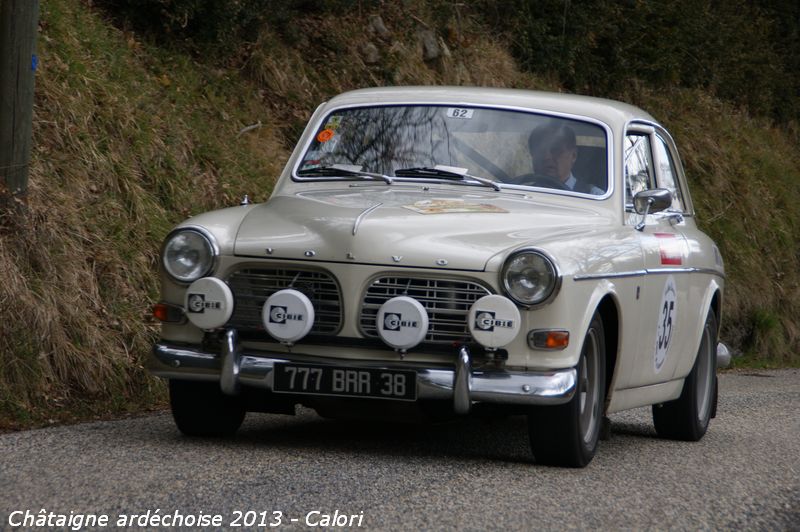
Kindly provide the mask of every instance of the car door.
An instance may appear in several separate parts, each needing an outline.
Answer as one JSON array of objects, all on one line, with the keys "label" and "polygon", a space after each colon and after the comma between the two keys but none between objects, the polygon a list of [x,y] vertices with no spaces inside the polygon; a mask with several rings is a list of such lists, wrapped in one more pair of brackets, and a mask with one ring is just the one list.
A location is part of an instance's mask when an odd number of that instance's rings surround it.
[{"label": "car door", "polygon": [[[697,334],[692,334],[705,319],[701,302],[707,287],[707,276],[697,272],[696,268],[714,264],[721,268],[721,259],[717,249],[713,246],[714,253],[704,258],[703,249],[709,250],[707,237],[697,228],[690,196],[684,173],[676,147],[668,133],[661,128],[656,128],[654,139],[654,155],[656,163],[656,175],[658,187],[669,189],[673,197],[672,207],[663,214],[681,234],[685,243],[683,264],[676,266],[682,282],[677,285],[683,289],[681,296],[687,298],[687,303],[677,316],[679,334],[674,340],[674,350],[676,355],[665,369],[664,378],[683,378],[688,374],[698,347],[699,339]],[[690,297],[693,304],[688,303]]]},{"label": "car door", "polygon": [[[638,351],[627,381],[628,386],[636,387],[665,382],[672,379],[684,346],[682,337],[687,329],[689,277],[686,273],[689,251],[686,239],[681,229],[685,223],[683,198],[676,180],[671,178],[660,132],[650,125],[637,124],[629,126],[624,143],[624,175],[626,186],[626,226],[638,235],[643,255],[644,274],[641,278],[640,295],[637,301],[641,319],[638,331]],[[634,212],[633,199],[636,193],[653,188],[668,188],[673,194],[673,205],[665,211],[644,216]]]}]

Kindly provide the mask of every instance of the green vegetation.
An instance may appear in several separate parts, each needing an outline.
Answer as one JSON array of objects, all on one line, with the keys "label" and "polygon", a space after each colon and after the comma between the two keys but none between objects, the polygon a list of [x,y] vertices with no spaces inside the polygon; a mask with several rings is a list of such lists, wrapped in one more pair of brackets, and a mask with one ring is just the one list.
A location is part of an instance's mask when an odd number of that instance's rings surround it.
[{"label": "green vegetation", "polygon": [[[612,97],[642,106],[667,125],[681,147],[700,222],[719,244],[729,272],[722,337],[753,366],[800,364],[800,211],[800,161],[797,122],[797,71],[797,29],[773,18],[781,4],[739,10],[752,24],[737,20],[735,5],[723,12],[693,7],[695,16],[718,17],[715,46],[697,47],[703,33],[680,17],[661,40],[647,39],[648,24],[666,25],[682,14],[678,3],[661,13],[649,2],[521,2],[514,24],[504,26],[494,3],[318,1],[95,0],[46,0],[42,1],[29,209],[22,219],[0,216],[0,428],[138,411],[163,405],[164,386],[144,372],[143,362],[158,332],[148,313],[158,294],[156,271],[160,241],[172,225],[189,215],[236,203],[245,192],[257,201],[265,200],[308,116],[321,101],[343,90],[373,85],[456,84],[574,91]],[[420,31],[432,31],[442,51],[438,57],[424,61]],[[389,33],[375,31],[369,16],[380,14]],[[364,61],[368,42],[376,48],[379,61]],[[727,56],[726,40],[740,40]],[[630,21],[624,32],[617,16]]]},{"label": "green vegetation", "polygon": [[485,0],[479,3],[491,26],[507,36],[515,55],[525,70],[553,72],[569,91],[605,95],[624,93],[628,84],[642,82],[654,87],[699,88],[721,99],[745,106],[753,113],[770,116],[782,122],[797,119],[800,115],[798,57],[800,49],[800,4],[775,0],[713,2],[706,0],[673,0],[669,2],[638,0],[589,0],[578,2],[559,0],[511,0],[504,2]]}]

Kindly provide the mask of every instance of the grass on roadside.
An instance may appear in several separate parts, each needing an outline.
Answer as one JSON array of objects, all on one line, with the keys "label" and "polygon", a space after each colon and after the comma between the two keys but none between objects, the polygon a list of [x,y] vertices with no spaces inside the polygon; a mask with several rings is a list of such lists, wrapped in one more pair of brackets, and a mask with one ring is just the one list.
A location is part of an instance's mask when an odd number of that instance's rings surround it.
[{"label": "grass on roadside", "polygon": [[[164,387],[144,371],[143,360],[158,332],[149,318],[149,308],[158,296],[156,265],[160,241],[172,225],[195,213],[236,203],[244,193],[264,201],[288,153],[271,127],[270,113],[257,88],[234,71],[214,69],[138,41],[134,35],[118,31],[79,1],[43,1],[34,120],[34,145],[27,212],[17,217],[5,217],[0,225],[0,294],[5,316],[0,322],[0,427],[35,424],[51,419],[61,420],[163,405]],[[240,129],[260,121],[263,126],[240,136]]]}]

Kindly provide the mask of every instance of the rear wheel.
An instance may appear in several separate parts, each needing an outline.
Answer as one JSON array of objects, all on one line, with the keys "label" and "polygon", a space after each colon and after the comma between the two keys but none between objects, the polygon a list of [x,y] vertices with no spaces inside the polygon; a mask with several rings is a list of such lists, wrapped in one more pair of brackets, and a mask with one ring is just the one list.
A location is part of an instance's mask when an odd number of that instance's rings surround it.
[{"label": "rear wheel", "polygon": [[681,394],[678,399],[652,407],[654,424],[657,434],[664,438],[688,441],[699,441],[706,432],[711,418],[715,414],[717,393],[716,364],[717,322],[714,312],[710,310],[705,323],[695,363],[690,373],[685,380]]},{"label": "rear wheel", "polygon": [[590,462],[595,453],[602,423],[602,414],[605,397],[605,340],[602,320],[599,314],[595,314],[586,333],[577,369],[577,386],[574,396],[569,402],[562,405],[537,407],[530,413],[528,422],[531,447],[537,463],[570,467],[584,467]]},{"label": "rear wheel", "polygon": [[178,429],[184,434],[190,436],[222,437],[231,436],[237,431],[244,419],[246,410],[241,398],[227,395],[222,392],[218,383],[212,382],[204,382],[186,381],[171,379],[169,383],[171,411]]}]

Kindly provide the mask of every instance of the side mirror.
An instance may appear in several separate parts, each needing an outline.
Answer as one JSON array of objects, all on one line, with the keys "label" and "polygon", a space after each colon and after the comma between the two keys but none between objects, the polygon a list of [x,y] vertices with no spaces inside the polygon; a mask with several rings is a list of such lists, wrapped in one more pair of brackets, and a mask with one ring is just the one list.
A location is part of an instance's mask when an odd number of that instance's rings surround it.
[{"label": "side mirror", "polygon": [[637,213],[642,215],[642,220],[635,226],[635,230],[642,231],[645,225],[645,220],[648,214],[664,211],[672,205],[672,193],[667,189],[658,188],[639,192],[633,198],[634,208]]},{"label": "side mirror", "polygon": [[656,189],[645,190],[636,194],[633,200],[634,206],[636,213],[645,215],[663,211],[672,205],[672,193],[667,189],[658,188]]}]

